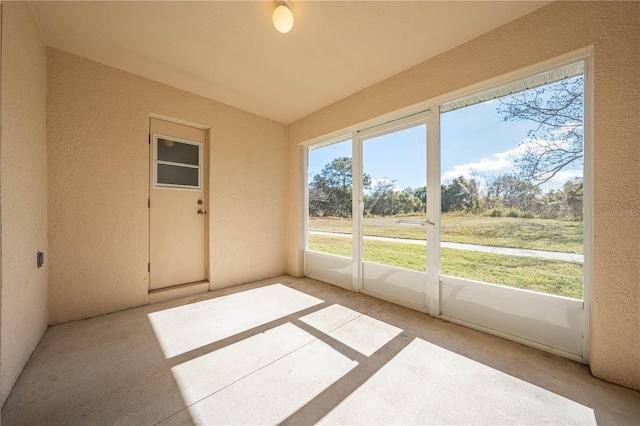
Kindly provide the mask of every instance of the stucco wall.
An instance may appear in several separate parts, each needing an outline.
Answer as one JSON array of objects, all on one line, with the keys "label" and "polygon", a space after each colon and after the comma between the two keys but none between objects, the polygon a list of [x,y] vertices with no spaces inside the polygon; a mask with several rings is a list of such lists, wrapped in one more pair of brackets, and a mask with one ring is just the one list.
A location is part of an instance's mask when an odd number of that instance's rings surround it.
[{"label": "stucco wall", "polygon": [[2,3],[2,131],[0,148],[1,192],[0,198],[2,235],[1,251],[2,303],[2,343],[0,351],[0,396],[2,404],[6,400],[14,383],[47,327],[47,271],[49,259],[45,259],[44,267],[37,269],[36,264],[36,253],[40,251],[47,252],[47,174],[46,151],[46,61],[45,48],[30,7],[26,2]]},{"label": "stucco wall", "polygon": [[[593,286],[590,332],[590,364],[594,376],[640,390],[640,219],[638,215],[640,208],[640,134],[638,125],[640,81],[640,2],[558,2],[547,6],[392,77],[314,113],[290,125],[289,168],[294,171],[289,182],[288,269],[290,274],[298,276],[303,273],[302,238],[303,221],[300,162],[300,143],[365,121],[570,52],[593,44],[594,82],[594,201]],[[611,212],[631,212],[619,216]]]},{"label": "stucco wall", "polygon": [[210,127],[210,276],[213,289],[282,274],[285,269],[285,258],[287,130],[285,125],[113,68],[54,49],[48,48],[47,130],[49,171],[49,230],[50,264],[49,311],[52,324],[111,312],[147,303],[149,284],[147,269],[148,255],[148,126],[151,113]]}]

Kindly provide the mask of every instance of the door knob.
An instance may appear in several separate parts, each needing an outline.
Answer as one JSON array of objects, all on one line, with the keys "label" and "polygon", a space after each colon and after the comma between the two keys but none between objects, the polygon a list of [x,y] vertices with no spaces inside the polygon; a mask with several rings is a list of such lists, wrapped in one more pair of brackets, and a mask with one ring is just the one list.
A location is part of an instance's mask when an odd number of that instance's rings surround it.
[{"label": "door knob", "polygon": [[200,198],[197,202],[198,205],[202,205],[203,203],[203,202]]},{"label": "door knob", "polygon": [[204,213],[204,211],[200,209],[197,211],[198,216],[199,215],[203,215]]}]

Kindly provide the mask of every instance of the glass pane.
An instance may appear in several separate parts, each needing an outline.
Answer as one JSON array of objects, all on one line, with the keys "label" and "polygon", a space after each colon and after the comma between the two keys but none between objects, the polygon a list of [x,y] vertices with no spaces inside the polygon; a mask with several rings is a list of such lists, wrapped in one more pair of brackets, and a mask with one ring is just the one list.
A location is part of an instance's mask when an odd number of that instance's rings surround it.
[{"label": "glass pane", "polygon": [[157,160],[162,161],[199,166],[199,152],[200,146],[191,144],[183,143],[167,139],[159,138],[157,145]]},{"label": "glass pane", "polygon": [[426,124],[365,140],[363,144],[364,198],[363,237],[363,256],[365,261],[420,271],[426,271]]},{"label": "glass pane", "polygon": [[352,143],[351,139],[315,149],[310,149],[308,153],[308,200],[309,204],[308,249],[320,252],[352,258]]},{"label": "glass pane", "polygon": [[583,106],[584,95],[583,77],[578,76],[441,114],[441,237],[442,241],[441,272],[447,275],[581,299],[583,295]]},{"label": "glass pane", "polygon": [[197,168],[185,167],[162,164],[157,164],[157,183],[160,184],[199,187],[199,169]]}]

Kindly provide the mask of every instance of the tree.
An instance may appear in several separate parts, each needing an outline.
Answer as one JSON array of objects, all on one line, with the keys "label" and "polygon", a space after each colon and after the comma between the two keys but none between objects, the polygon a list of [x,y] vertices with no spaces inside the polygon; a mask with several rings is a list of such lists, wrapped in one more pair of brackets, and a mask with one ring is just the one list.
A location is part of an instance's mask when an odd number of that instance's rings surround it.
[{"label": "tree", "polygon": [[563,193],[552,189],[542,196],[536,204],[534,211],[535,214],[544,219],[557,219],[563,217],[564,199]]},{"label": "tree", "polygon": [[475,181],[468,181],[462,176],[457,177],[449,185],[441,185],[441,208],[442,212],[461,211],[469,211],[477,208],[479,204],[477,187]]},{"label": "tree", "polygon": [[563,188],[564,200],[566,206],[569,214],[575,218],[581,220],[583,217],[583,180],[579,179],[571,180],[566,182]]},{"label": "tree", "polygon": [[399,210],[399,213],[407,214],[416,213],[426,213],[426,206],[419,197],[418,198],[415,194],[416,191],[409,187],[400,192],[394,192],[394,196],[397,202]]},{"label": "tree", "polygon": [[[348,157],[340,157],[325,165],[319,174],[316,174],[309,185],[309,214],[313,216],[321,216],[350,217],[352,212],[352,187],[353,183],[352,174],[352,159]],[[363,174],[363,184],[365,188],[370,187],[371,179],[367,174]]]},{"label": "tree", "polygon": [[421,186],[423,187],[416,188],[413,192],[413,196],[417,198],[426,206],[426,199],[427,195],[426,190],[426,186]]},{"label": "tree", "polygon": [[537,124],[528,134],[530,139],[522,143],[523,153],[515,160],[519,178],[533,183],[538,186],[550,180],[566,166],[583,160],[584,77],[574,77],[530,90],[520,92],[499,99],[500,105],[496,110],[502,114],[505,121],[530,121]]},{"label": "tree", "polygon": [[467,210],[475,212],[479,212],[481,208],[480,203],[480,190],[479,192],[480,184],[480,178],[476,176],[472,175],[470,178],[465,181],[465,184],[469,190],[470,193],[469,198],[470,204]]},{"label": "tree", "polygon": [[399,207],[394,194],[396,181],[385,178],[378,180],[372,189],[372,193],[365,199],[365,208],[371,215],[385,216],[394,215],[399,213]]},{"label": "tree", "polygon": [[539,187],[514,175],[506,174],[499,177],[495,178],[487,189],[488,195],[494,202],[498,201],[500,207],[517,209],[523,212],[531,212],[536,206],[536,202],[541,192]]},{"label": "tree", "polygon": [[316,187],[313,183],[309,185],[309,215],[313,217],[317,217],[323,215],[328,208],[329,204],[328,194],[323,189]]}]

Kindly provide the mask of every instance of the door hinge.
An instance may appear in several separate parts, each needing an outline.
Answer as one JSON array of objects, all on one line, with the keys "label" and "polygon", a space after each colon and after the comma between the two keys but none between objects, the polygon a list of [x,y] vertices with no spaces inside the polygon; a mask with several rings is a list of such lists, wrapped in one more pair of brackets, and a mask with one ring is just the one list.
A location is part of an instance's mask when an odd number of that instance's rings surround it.
[{"label": "door hinge", "polygon": [[151,136],[149,133],[148,138],[148,142],[150,146],[151,140]]},{"label": "door hinge", "polygon": [[148,272],[150,272],[150,263],[148,263]]},{"label": "door hinge", "polygon": [[148,208],[150,208],[150,198],[148,198]]}]

